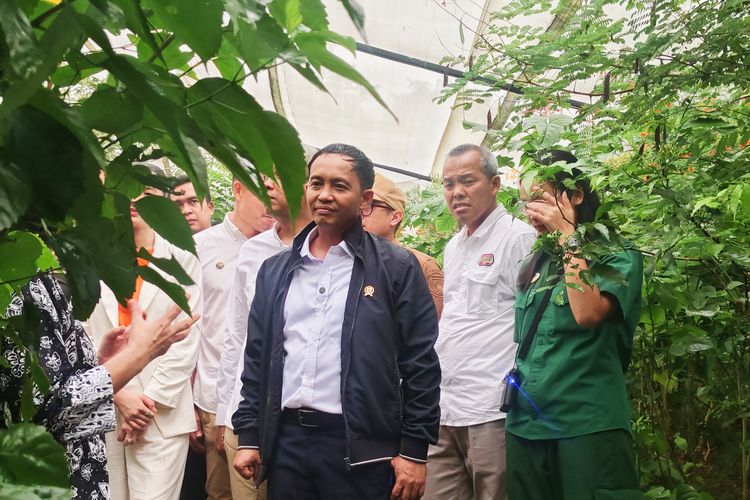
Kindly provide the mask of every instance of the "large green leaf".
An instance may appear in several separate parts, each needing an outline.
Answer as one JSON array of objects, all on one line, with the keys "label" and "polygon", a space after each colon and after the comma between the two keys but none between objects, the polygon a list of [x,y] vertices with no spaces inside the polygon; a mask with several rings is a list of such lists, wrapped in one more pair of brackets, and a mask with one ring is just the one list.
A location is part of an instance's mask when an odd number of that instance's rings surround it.
[{"label": "large green leaf", "polygon": [[26,485],[22,485],[0,482],[0,498],[18,500],[37,500],[41,499],[50,500],[70,500],[71,496],[71,492],[70,488],[64,488],[52,486]]},{"label": "large green leaf", "polygon": [[257,22],[250,24],[242,20],[237,20],[235,24],[235,34],[233,39],[239,53],[242,58],[252,70],[257,70],[272,61],[282,52],[290,47],[289,39],[280,25],[270,15],[264,14]]},{"label": "large green leaf", "polygon": [[168,241],[177,246],[194,254],[196,253],[195,244],[189,226],[181,213],[175,203],[168,198],[160,196],[147,196],[135,202],[135,207],[139,214],[147,224]]},{"label": "large green leaf", "polygon": [[136,68],[136,63],[131,62],[132,58],[115,54],[105,33],[88,16],[78,15],[76,20],[93,40],[102,47],[109,56],[106,60],[102,62],[102,66],[123,82],[134,96],[142,102],[165,127],[176,146],[179,154],[178,163],[190,176],[199,196],[204,196],[207,190],[207,184],[206,165],[194,140],[185,134],[182,129],[188,119],[183,109],[155,89],[153,79],[148,78]]},{"label": "large green leaf", "polygon": [[12,83],[4,92],[4,98],[0,110],[0,122],[6,119],[9,113],[23,104],[40,89],[43,83],[59,64],[66,52],[70,49],[78,48],[83,42],[83,34],[74,20],[75,15],[72,11],[72,7],[65,6],[45,31],[38,45],[38,49],[42,56],[38,64],[34,65],[29,75]]},{"label": "large green leaf", "polygon": [[188,2],[181,0],[144,0],[144,4],[148,5],[162,22],[165,27],[186,43],[205,61],[213,57],[217,52],[221,43],[223,3],[219,0],[195,0]]},{"label": "large green leaf", "polygon": [[88,240],[79,238],[74,232],[68,231],[50,238],[50,242],[61,264],[66,271],[66,279],[71,290],[73,309],[73,314],[77,320],[85,320],[90,316],[100,296],[101,291],[99,278],[96,268],[95,260],[90,250],[91,246]]},{"label": "large green leaf", "polygon": [[7,153],[13,163],[26,172],[30,181],[34,203],[29,206],[30,214],[61,221],[83,189],[83,151],[77,138],[64,126],[46,114],[30,107],[26,106],[16,110],[13,114],[12,124],[6,139]]},{"label": "large green leaf", "polygon": [[[309,33],[301,33],[294,38],[301,51],[317,69],[324,67],[333,72],[362,86],[397,120],[396,116],[390,109],[374,87],[355,68],[339,57],[329,51],[326,47],[326,40],[330,37],[322,37],[320,33]],[[340,44],[340,40],[335,40],[335,42]]]},{"label": "large green leaf", "polygon": [[222,79],[213,78],[201,80],[189,89],[189,95],[191,111],[199,121],[209,120],[232,141],[242,155],[251,160],[260,171],[272,176],[278,173],[290,203],[290,208],[293,214],[297,213],[296,200],[300,200],[305,177],[304,152],[296,130],[281,115],[263,110],[257,102],[242,87]]},{"label": "large green leaf", "polygon": [[136,0],[111,0],[115,3],[120,6],[124,13],[127,27],[149,46],[154,53],[159,53],[159,47],[152,33],[145,14],[142,9],[140,1]]},{"label": "large green leaf", "polygon": [[168,259],[155,257],[141,247],[137,255],[140,258],[144,259],[153,264],[158,268],[172,276],[182,285],[188,286],[195,284],[191,277],[185,271],[176,259],[172,257]]},{"label": "large green leaf", "polygon": [[103,84],[87,99],[82,104],[81,111],[85,120],[91,128],[105,132],[114,133],[120,133],[126,131],[141,119],[143,115],[143,104],[128,92],[119,92],[114,88]]},{"label": "large green leaf", "polygon": [[23,169],[9,158],[4,158],[2,149],[0,152],[0,197],[3,201],[0,205],[0,231],[10,228],[26,210],[31,199],[31,192],[29,180]]},{"label": "large green leaf", "polygon": [[0,3],[0,33],[5,35],[5,44],[8,50],[8,63],[17,78],[26,78],[32,75],[41,63],[42,54],[35,44],[35,40],[30,23],[22,11],[15,2],[5,1]]},{"label": "large green leaf", "polygon": [[138,266],[138,272],[143,279],[153,284],[163,291],[187,314],[191,314],[189,304],[183,288],[179,284],[169,281],[152,268],[144,266]]},{"label": "large green leaf", "polygon": [[0,430],[0,483],[9,483],[21,485],[32,485],[53,486],[63,488],[69,488],[68,469],[63,448],[42,426],[24,423],[12,425],[8,428]]}]

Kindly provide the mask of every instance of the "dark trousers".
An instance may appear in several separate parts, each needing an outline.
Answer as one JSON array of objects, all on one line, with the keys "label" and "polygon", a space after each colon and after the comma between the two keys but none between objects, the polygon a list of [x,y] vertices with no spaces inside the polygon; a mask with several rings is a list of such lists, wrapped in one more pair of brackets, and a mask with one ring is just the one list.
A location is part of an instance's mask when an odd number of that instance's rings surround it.
[{"label": "dark trousers", "polygon": [[180,500],[206,500],[207,496],[205,489],[206,479],[206,463],[205,454],[200,454],[195,452],[189,448],[180,496]]},{"label": "dark trousers", "polygon": [[388,500],[394,481],[394,477],[390,461],[386,461],[352,467],[347,472],[345,463],[346,451],[345,437],[343,429],[325,429],[304,427],[294,423],[282,422],[269,473],[268,488],[268,500]]},{"label": "dark trousers", "polygon": [[641,491],[635,465],[633,445],[630,434],[624,430],[610,430],[567,439],[528,440],[506,432],[508,491],[509,500],[641,500],[645,497]]}]

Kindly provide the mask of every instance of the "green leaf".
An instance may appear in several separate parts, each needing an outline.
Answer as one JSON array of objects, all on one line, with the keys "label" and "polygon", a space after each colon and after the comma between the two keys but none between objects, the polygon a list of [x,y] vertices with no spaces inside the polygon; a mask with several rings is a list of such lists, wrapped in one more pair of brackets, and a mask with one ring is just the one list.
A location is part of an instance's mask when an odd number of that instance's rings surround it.
[{"label": "green leaf", "polygon": [[398,119],[385,102],[374,87],[353,67],[345,61],[327,50],[325,42],[321,41],[319,34],[315,33],[301,33],[294,39],[301,51],[316,68],[324,67],[335,73],[360,85],[366,89],[393,117],[397,122]]},{"label": "green leaf", "polygon": [[100,284],[94,257],[90,254],[90,245],[88,241],[80,239],[74,232],[68,231],[52,237],[50,241],[61,264],[66,269],[66,277],[71,290],[73,309],[73,313],[76,319],[85,320],[90,316],[100,296]]},{"label": "green leaf", "polygon": [[687,451],[687,440],[679,435],[674,435],[674,441],[675,445],[679,450],[684,451],[682,452]]},{"label": "green leaf", "polygon": [[4,1],[0,3],[0,34],[4,34],[6,45],[8,49],[8,64],[18,78],[27,78],[33,75],[42,61],[42,52],[37,48],[31,26],[27,18],[15,2]]},{"label": "green leaf", "polygon": [[0,498],[18,500],[37,500],[41,499],[50,500],[70,500],[71,496],[71,492],[70,488],[65,488],[50,486],[26,485],[22,485],[0,482]]},{"label": "green leaf", "polygon": [[161,270],[175,278],[182,285],[189,286],[195,284],[191,277],[187,274],[177,260],[173,257],[168,259],[155,257],[143,248],[137,254],[139,258],[144,259],[152,263]]},{"label": "green leaf", "polygon": [[36,234],[23,231],[12,231],[0,238],[0,262],[4,263],[0,269],[0,281],[7,282],[18,282],[14,284],[19,288],[32,276],[39,271],[45,271],[57,265],[54,257]]},{"label": "green leaf", "polygon": [[30,485],[51,486],[69,489],[68,467],[63,448],[42,426],[33,424],[23,423],[12,425],[6,429],[0,429],[0,484],[5,483],[20,485]]},{"label": "green leaf", "polygon": [[147,196],[135,202],[135,207],[139,214],[147,224],[168,241],[177,246],[194,254],[196,254],[195,244],[189,226],[180,212],[175,203],[168,198],[160,196]]},{"label": "green leaf", "polygon": [[[150,109],[155,117],[164,125],[177,148],[180,160],[178,164],[189,174],[199,197],[205,196],[207,189],[206,165],[194,140],[186,135],[182,129],[189,121],[183,109],[175,104],[168,98],[155,90],[153,79],[149,79],[139,72],[129,58],[115,54],[109,42],[107,35],[89,18],[85,16],[77,16],[76,20],[86,32],[109,56],[106,60],[102,62],[102,66],[128,86],[129,90]],[[164,92],[164,88],[159,89]]]},{"label": "green leaf", "polygon": [[26,106],[16,110],[12,116],[12,124],[6,139],[7,153],[13,163],[26,172],[29,178],[34,202],[29,208],[32,215],[61,221],[83,189],[83,151],[77,138],[63,125],[48,115],[30,107]]},{"label": "green leaf", "polygon": [[18,220],[21,215],[26,211],[31,199],[31,193],[29,180],[23,169],[9,158],[5,158],[2,150],[0,150],[0,197],[3,201],[0,205],[0,231],[7,229]]},{"label": "green leaf", "polygon": [[[4,97],[0,111],[0,122],[4,121],[10,112],[27,102],[41,87],[43,83],[59,64],[66,52],[70,49],[77,49],[83,42],[83,37],[81,31],[74,21],[72,7],[65,6],[45,31],[38,45],[39,51],[42,55],[39,64],[33,65],[33,71],[24,78],[14,82],[4,92]],[[9,2],[1,2],[5,5]]]},{"label": "green leaf", "polygon": [[142,119],[143,115],[143,104],[128,92],[119,92],[114,88],[103,84],[87,99],[82,103],[81,110],[83,117],[91,128],[106,132],[118,134],[125,131]]},{"label": "green leaf", "polygon": [[38,354],[34,351],[30,351],[31,362],[29,363],[31,378],[33,382],[42,394],[45,394],[49,391],[50,383],[45,373],[40,365]]},{"label": "green leaf", "polygon": [[153,284],[163,291],[187,314],[191,314],[189,304],[184,290],[179,284],[169,281],[156,271],[154,269],[144,266],[138,266],[138,273],[144,280]]},{"label": "green leaf", "polygon": [[365,12],[361,5],[355,0],[341,0],[341,2],[358,31],[366,42],[367,38],[365,31]]},{"label": "green leaf", "polygon": [[234,40],[238,53],[252,70],[257,70],[272,61],[283,51],[289,48],[289,41],[288,37],[280,25],[270,15],[263,15],[255,24],[249,24],[241,20],[236,23],[236,32]]},{"label": "green leaf", "polygon": [[302,23],[303,19],[301,11],[301,0],[273,0],[268,6],[269,11],[273,17],[283,25],[287,32],[293,32]]},{"label": "green leaf", "polygon": [[291,213],[296,215],[296,200],[301,199],[305,175],[304,151],[296,131],[286,119],[275,113],[263,110],[253,97],[239,86],[223,79],[207,78],[198,82],[189,89],[190,113],[201,124],[213,123],[236,147],[241,155],[251,160],[255,167],[267,175],[274,176],[278,173],[290,204]]},{"label": "green leaf", "polygon": [[115,3],[123,10],[125,16],[126,26],[150,47],[153,53],[159,53],[159,47],[151,31],[147,18],[140,5],[140,1],[136,0],[111,0]]},{"label": "green leaf", "polygon": [[181,0],[144,0],[144,4],[148,5],[162,22],[165,27],[186,43],[200,56],[203,61],[209,61],[217,52],[221,43],[222,31],[222,21],[223,5],[220,0],[196,0],[188,2]]},{"label": "green leaf", "polygon": [[682,126],[688,129],[701,128],[720,129],[729,128],[733,128],[737,125],[732,124],[721,118],[702,117],[698,117],[687,122]]},{"label": "green leaf", "polygon": [[321,0],[301,0],[300,5],[300,9],[302,16],[303,24],[315,31],[324,30],[328,29],[328,21],[325,7]]}]

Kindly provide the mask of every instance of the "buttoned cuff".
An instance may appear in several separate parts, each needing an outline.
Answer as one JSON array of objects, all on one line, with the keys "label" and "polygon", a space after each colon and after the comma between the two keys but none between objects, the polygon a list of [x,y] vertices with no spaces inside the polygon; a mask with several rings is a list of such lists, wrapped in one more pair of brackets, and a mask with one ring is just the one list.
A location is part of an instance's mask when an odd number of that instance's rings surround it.
[{"label": "buttoned cuff", "polygon": [[427,463],[427,455],[429,443],[427,441],[406,437],[402,437],[399,454],[402,458],[419,463]]},{"label": "buttoned cuff", "polygon": [[235,431],[238,436],[238,448],[257,448],[259,445],[259,434],[257,428],[250,428],[241,430],[239,432]]}]

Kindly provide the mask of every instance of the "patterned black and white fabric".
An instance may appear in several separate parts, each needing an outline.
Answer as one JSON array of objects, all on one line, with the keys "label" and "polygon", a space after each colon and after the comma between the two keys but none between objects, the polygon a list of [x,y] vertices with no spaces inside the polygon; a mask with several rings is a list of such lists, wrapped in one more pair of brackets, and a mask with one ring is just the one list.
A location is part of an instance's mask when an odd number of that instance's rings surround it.
[{"label": "patterned black and white fabric", "polygon": [[[20,316],[25,308],[33,307],[40,316],[40,333],[39,360],[52,386],[45,396],[35,390],[34,400],[37,410],[34,420],[47,428],[65,448],[70,471],[73,499],[109,499],[105,441],[103,434],[115,428],[115,411],[113,401],[113,388],[109,372],[102,366],[97,366],[97,355],[92,343],[79,322],[73,319],[71,305],[54,277],[46,274],[33,278],[20,294],[15,296],[7,311],[7,317]],[[0,349],[11,368],[0,368],[0,392],[5,414],[9,413],[16,422],[20,416],[20,402],[24,376],[27,370],[24,352],[7,339],[0,339]]]}]

